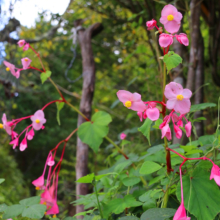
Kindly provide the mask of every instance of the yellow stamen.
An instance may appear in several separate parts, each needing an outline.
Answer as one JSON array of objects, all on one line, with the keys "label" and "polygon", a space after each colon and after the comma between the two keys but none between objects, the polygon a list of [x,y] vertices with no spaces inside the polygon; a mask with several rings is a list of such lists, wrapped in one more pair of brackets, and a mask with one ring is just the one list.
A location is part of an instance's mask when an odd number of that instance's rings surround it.
[{"label": "yellow stamen", "polygon": [[27,58],[24,59],[27,63],[28,59]]},{"label": "yellow stamen", "polygon": [[56,215],[54,213],[53,218],[56,218]]},{"label": "yellow stamen", "polygon": [[167,20],[170,21],[172,21],[174,18],[174,16],[170,14],[170,15],[167,16]]},{"label": "yellow stamen", "polygon": [[47,215],[47,212],[44,212],[45,215]]},{"label": "yellow stamen", "polygon": [[36,123],[40,123],[40,120],[38,119],[35,120]]},{"label": "yellow stamen", "polygon": [[7,66],[6,71],[10,71],[10,68],[8,67]]},{"label": "yellow stamen", "polygon": [[182,101],[184,97],[182,96],[184,95],[177,95],[176,99],[177,97],[177,101],[178,100]]},{"label": "yellow stamen", "polygon": [[40,187],[38,186],[34,188],[37,190],[40,190]]},{"label": "yellow stamen", "polygon": [[3,124],[0,123],[0,129],[3,129]]},{"label": "yellow stamen", "polygon": [[45,202],[43,202],[43,205],[47,205],[47,203]]},{"label": "yellow stamen", "polygon": [[131,107],[132,104],[131,101],[127,101],[126,100],[125,105],[127,108]]}]

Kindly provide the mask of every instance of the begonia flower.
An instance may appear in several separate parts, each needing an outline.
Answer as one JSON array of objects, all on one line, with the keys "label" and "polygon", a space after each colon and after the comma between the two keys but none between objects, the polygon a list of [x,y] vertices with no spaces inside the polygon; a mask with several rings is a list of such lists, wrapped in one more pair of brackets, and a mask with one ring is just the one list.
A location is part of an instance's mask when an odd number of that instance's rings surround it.
[{"label": "begonia flower", "polygon": [[192,126],[190,121],[185,125],[186,135],[188,137],[192,136],[191,135],[191,132]]},{"label": "begonia flower", "polygon": [[186,34],[184,33],[180,33],[179,35],[175,35],[176,38],[178,42],[184,45],[184,46],[188,46],[189,45],[189,41]]},{"label": "begonia flower", "polygon": [[170,140],[172,139],[171,130],[169,126],[169,124],[166,124],[161,130],[162,134],[161,139],[165,137],[165,135],[167,139]]},{"label": "begonia flower", "polygon": [[217,165],[213,163],[213,166],[211,171],[210,180],[214,178],[215,181],[218,186],[220,186],[220,169]]},{"label": "begonia flower", "polygon": [[182,201],[174,216],[173,220],[189,220],[192,218],[188,217],[187,218],[186,211],[184,205],[184,204]]},{"label": "begonia flower", "polygon": [[119,90],[117,93],[117,95],[119,99],[124,105],[126,107],[129,109],[139,112],[144,112],[142,111],[146,110],[146,106],[142,100],[141,99],[141,95],[137,93],[131,93],[128,91],[123,90]]},{"label": "begonia flower", "polygon": [[165,6],[164,7],[161,12],[161,16],[160,21],[164,26],[166,30],[167,31],[171,33],[171,34],[175,33],[179,30],[182,17],[182,15],[173,5],[169,4]]},{"label": "begonia flower", "polygon": [[14,149],[18,146],[19,140],[20,139],[16,138],[9,143],[9,144],[13,144],[13,149]]},{"label": "begonia flower", "polygon": [[23,67],[24,70],[28,69],[28,67],[29,67],[31,62],[33,61],[26,57],[24,58],[21,59],[21,60]]},{"label": "begonia flower", "polygon": [[146,110],[145,111],[146,115],[151,121],[155,121],[159,119],[160,113],[159,109],[157,108],[156,107],[157,104],[154,102],[149,102]]},{"label": "begonia flower", "polygon": [[188,89],[183,89],[183,88],[180,84],[173,82],[172,82],[167,85],[166,85],[164,93],[165,96],[168,100],[166,104],[167,109],[173,109],[177,112],[181,114],[185,114],[189,112],[190,110],[191,105],[190,98],[192,96],[192,92]]},{"label": "begonia flower", "polygon": [[[47,216],[48,215],[52,214],[53,215],[55,215],[59,213],[59,208],[56,201],[55,202],[54,200],[53,205],[50,209],[47,210],[49,211],[46,211]],[[54,217],[56,216],[52,216]]]},{"label": "begonia flower", "polygon": [[151,20],[146,22],[147,30],[151,30],[156,26],[157,22],[157,21],[153,19]]},{"label": "begonia flower", "polygon": [[19,47],[23,47],[26,42],[24,41],[26,40],[19,40],[17,44],[18,44]]},{"label": "begonia flower", "polygon": [[29,43],[26,43],[23,48],[23,52],[24,51],[28,50],[29,46]]},{"label": "begonia flower", "polygon": [[26,137],[25,137],[20,144],[20,148],[19,146],[20,151],[24,151],[27,147],[27,142]]},{"label": "begonia flower", "polygon": [[[6,67],[6,71],[10,71],[12,75],[17,76],[16,71],[16,69],[15,65],[12,64],[6,61],[3,61],[3,62]],[[15,77],[17,78],[19,77]]]},{"label": "begonia flower", "polygon": [[179,127],[174,124],[174,131],[177,138],[180,139],[182,136],[182,131]]},{"label": "begonia flower", "polygon": [[121,133],[120,135],[120,139],[123,140],[125,139],[127,135],[125,133]]},{"label": "begonia flower", "polygon": [[38,110],[38,112],[37,110],[33,116],[32,115],[30,119],[32,120],[32,125],[35,130],[40,130],[42,127],[45,122],[46,124],[46,119],[44,117],[44,112],[42,110]]},{"label": "begonia flower", "polygon": [[37,191],[38,189],[42,189],[42,188],[44,185],[44,175],[41,176],[35,180],[33,182],[32,180],[32,184],[36,187]]},{"label": "begonia flower", "polygon": [[0,128],[6,129],[5,130],[10,136],[12,134],[11,125],[10,127],[8,121],[7,123],[7,118],[5,112],[2,117],[2,120],[3,124],[0,124]]},{"label": "begonia flower", "polygon": [[32,128],[27,134],[27,138],[28,140],[32,140],[34,136],[34,129]]},{"label": "begonia flower", "polygon": [[56,163],[55,162],[52,156],[51,155],[48,159],[47,164],[48,166],[52,166]]},{"label": "begonia flower", "polygon": [[159,45],[164,48],[168,47],[169,46],[173,43],[173,36],[169,34],[162,33],[161,35],[160,33],[159,40]]}]

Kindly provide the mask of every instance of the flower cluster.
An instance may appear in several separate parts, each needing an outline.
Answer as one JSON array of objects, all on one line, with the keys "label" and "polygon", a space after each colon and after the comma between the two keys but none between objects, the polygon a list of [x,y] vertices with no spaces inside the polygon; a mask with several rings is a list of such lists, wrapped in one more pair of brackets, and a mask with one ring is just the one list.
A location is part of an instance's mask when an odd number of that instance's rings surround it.
[{"label": "flower cluster", "polygon": [[179,43],[183,44],[183,45],[187,46],[189,45],[189,41],[186,34],[184,33],[176,34],[174,34],[178,32],[181,24],[182,15],[174,6],[169,4],[164,7],[161,13],[160,23],[162,23],[163,24],[166,31],[170,33],[170,34],[163,33],[161,32],[161,28],[158,28],[156,20],[152,19],[151,21],[146,22],[146,25],[148,30],[152,30],[155,26],[159,31],[160,35],[159,36],[159,43],[162,48],[166,48],[170,46],[173,42],[173,38],[175,37]]},{"label": "flower cluster", "polygon": [[23,51],[29,50],[27,49],[30,47],[29,43],[28,43],[24,40],[19,40],[18,43],[17,43],[19,47],[23,47]]}]

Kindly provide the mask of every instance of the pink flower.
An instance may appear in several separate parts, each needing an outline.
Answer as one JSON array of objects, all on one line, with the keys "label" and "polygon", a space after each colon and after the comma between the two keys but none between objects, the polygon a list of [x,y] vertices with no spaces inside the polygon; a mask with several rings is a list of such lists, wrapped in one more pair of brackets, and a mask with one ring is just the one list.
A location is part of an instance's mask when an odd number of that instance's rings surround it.
[{"label": "pink flower", "polygon": [[12,75],[16,76],[16,78],[18,78],[16,73],[16,69],[15,71],[16,67],[14,65],[6,61],[3,61],[3,62],[6,67],[6,71],[10,71]]},{"label": "pink flower", "polygon": [[162,135],[161,139],[165,137],[166,136],[168,140],[171,140],[172,139],[171,134],[171,130],[169,126],[169,124],[167,124],[161,129]]},{"label": "pink flower", "polygon": [[164,93],[165,96],[168,100],[166,104],[166,107],[169,109],[173,109],[177,112],[184,114],[188,113],[190,110],[191,103],[190,100],[189,100],[192,95],[192,92],[188,89],[183,89],[181,85],[177,83],[173,82],[172,82],[167,85],[166,85]]},{"label": "pink flower", "polygon": [[165,33],[161,34],[160,33],[159,39],[159,43],[161,47],[165,48],[169,46],[173,43],[173,36],[169,34],[163,34]]},{"label": "pink flower", "polygon": [[218,186],[220,186],[220,169],[217,165],[213,163],[213,166],[211,171],[210,180],[214,178],[215,181]]},{"label": "pink flower", "polygon": [[14,149],[18,146],[19,140],[20,139],[16,138],[9,143],[9,144],[13,144],[13,149]]},{"label": "pink flower", "polygon": [[152,19],[153,20],[149,21],[146,22],[147,30],[151,30],[155,27],[157,23],[156,20]]},{"label": "pink flower", "polygon": [[47,164],[48,166],[52,166],[56,163],[55,162],[52,156],[51,155],[48,159]]},{"label": "pink flower", "polygon": [[117,95],[119,99],[124,105],[126,107],[130,109],[135,111],[142,112],[145,110],[146,110],[146,106],[142,100],[141,99],[141,95],[137,93],[131,93],[128,91],[123,90],[119,90],[117,93]]},{"label": "pink flower", "polygon": [[26,137],[25,137],[20,144],[20,148],[19,146],[20,151],[24,151],[27,147],[27,142]]},{"label": "pink flower", "polygon": [[192,126],[190,121],[185,125],[186,135],[188,137],[192,136],[191,135],[191,132]]},{"label": "pink flower", "polygon": [[24,58],[21,59],[21,60],[23,67],[24,70],[28,69],[30,64],[30,63],[33,61],[26,57]]},{"label": "pink flower", "polygon": [[24,51],[28,50],[29,46],[29,43],[26,43],[23,48],[23,52]]},{"label": "pink flower", "polygon": [[189,44],[189,41],[186,34],[184,33],[180,33],[179,35],[175,35],[176,38],[178,42],[186,46],[190,45]]},{"label": "pink flower", "polygon": [[160,21],[163,25],[164,24],[165,29],[172,34],[177,32],[179,30],[182,17],[182,14],[179,12],[177,10],[173,5],[168,4],[162,9]]},{"label": "pink flower", "polygon": [[177,126],[173,123],[174,127],[174,131],[177,138],[180,139],[182,136],[182,130]]},{"label": "pink flower", "polygon": [[15,75],[14,76],[18,79],[20,76],[20,70],[18,69],[15,73]]},{"label": "pink flower", "polygon": [[154,102],[149,102],[147,108],[145,112],[147,117],[152,121],[156,121],[159,117],[160,116],[160,112],[158,108],[156,108],[156,105],[158,105]]},{"label": "pink flower", "polygon": [[173,220],[190,220],[191,218],[186,216],[186,211],[184,205],[184,204],[182,201],[174,216]]},{"label": "pink flower", "polygon": [[24,46],[25,42],[26,44],[25,40],[19,40],[17,44],[18,44],[19,48],[20,47]]},{"label": "pink flower", "polygon": [[51,215],[55,215],[59,213],[59,208],[56,201],[54,201],[53,204],[52,208],[51,208],[45,213],[48,215],[53,214]]},{"label": "pink flower", "polygon": [[3,124],[0,124],[0,128],[6,129],[5,130],[10,136],[12,133],[11,126],[10,128],[8,121],[7,123],[7,118],[5,112],[2,117],[2,120]]},{"label": "pink flower", "polygon": [[32,140],[34,136],[34,132],[33,127],[27,134],[27,138],[28,140]]},{"label": "pink flower", "polygon": [[121,133],[120,135],[120,139],[123,140],[125,139],[127,135],[125,133]]},{"label": "pink flower", "polygon": [[33,182],[32,180],[32,184],[36,187],[37,190],[42,188],[44,185],[44,175],[41,176],[35,180]]},{"label": "pink flower", "polygon": [[45,122],[46,124],[46,119],[44,117],[44,112],[42,110],[38,110],[38,112],[37,110],[33,116],[32,115],[30,119],[32,120],[32,125],[35,130],[40,130],[42,127]]}]

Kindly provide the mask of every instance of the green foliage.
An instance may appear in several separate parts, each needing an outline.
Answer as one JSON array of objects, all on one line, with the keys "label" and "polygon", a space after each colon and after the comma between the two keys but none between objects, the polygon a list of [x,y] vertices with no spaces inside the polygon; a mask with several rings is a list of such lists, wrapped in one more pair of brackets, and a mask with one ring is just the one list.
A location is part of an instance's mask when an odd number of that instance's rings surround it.
[{"label": "green foliage", "polygon": [[166,65],[167,70],[168,72],[172,69],[176,67],[181,63],[182,63],[182,58],[177,54],[172,51],[169,51],[168,54],[164,55],[163,60]]},{"label": "green foliage", "polygon": [[60,112],[64,106],[65,103],[63,102],[56,102],[57,108],[57,116],[56,116],[58,124],[60,125],[61,124],[60,121]]},{"label": "green foliage", "polygon": [[143,174],[150,174],[157,171],[162,168],[160,165],[154,162],[150,161],[145,161],[142,165],[140,169],[140,173]]},{"label": "green foliage", "polygon": [[200,104],[192,105],[190,111],[190,112],[194,112],[206,109],[207,108],[216,107],[216,104],[214,103],[202,103]]},{"label": "green foliage", "polygon": [[154,209],[150,209],[143,213],[140,220],[165,220],[173,216],[174,216],[174,215],[176,211],[175,209],[167,208],[152,208]]},{"label": "green foliage", "polygon": [[36,205],[33,205],[25,209],[24,210],[22,213],[22,217],[37,218],[38,218],[38,219],[43,217],[47,207],[44,205],[38,204],[34,204]]},{"label": "green foliage", "polygon": [[150,140],[150,132],[152,121],[148,118],[147,118],[144,123],[138,130],[142,132],[144,136],[148,139],[149,145],[151,145]]},{"label": "green foliage", "polygon": [[52,72],[50,71],[45,71],[47,72],[42,72],[40,75],[40,76],[42,83],[42,84],[51,76]]},{"label": "green foliage", "polygon": [[6,180],[1,178],[0,180],[0,184],[4,182]]},{"label": "green foliage", "polygon": [[92,116],[91,122],[86,122],[80,125],[79,129],[78,130],[78,134],[81,141],[87,144],[97,153],[98,151],[99,147],[103,141],[103,139],[108,133],[109,129],[107,125],[112,121],[111,116],[107,113],[103,111],[99,111]]}]

